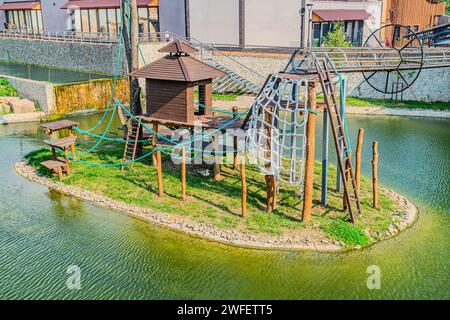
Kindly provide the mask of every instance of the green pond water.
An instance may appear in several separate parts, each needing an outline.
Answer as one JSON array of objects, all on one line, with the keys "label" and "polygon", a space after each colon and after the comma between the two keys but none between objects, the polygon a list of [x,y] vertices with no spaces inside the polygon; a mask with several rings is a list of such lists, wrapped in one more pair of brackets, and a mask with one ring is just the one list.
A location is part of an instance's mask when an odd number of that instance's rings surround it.
[{"label": "green pond water", "polygon": [[56,84],[62,84],[80,82],[98,79],[112,78],[112,76],[97,73],[79,72],[75,70],[61,69],[49,68],[49,67],[15,63],[1,62],[0,60],[0,75],[11,76],[32,80],[50,82]]},{"label": "green pond water", "polygon": [[[0,126],[0,298],[131,299],[254,299],[387,299],[413,299],[426,298],[449,299],[449,226],[450,120],[399,117],[349,116],[348,121],[353,142],[358,127],[365,127],[365,135],[363,173],[370,176],[371,141],[375,139],[380,142],[380,181],[383,186],[392,188],[408,196],[420,209],[420,218],[414,226],[397,237],[361,251],[341,254],[311,253],[292,251],[272,251],[238,248],[209,242],[137,220],[120,213],[97,207],[89,203],[64,196],[17,176],[11,167],[29,151],[42,147],[43,134],[38,128],[38,124],[16,124]],[[371,264],[381,267],[381,290],[369,290],[366,285],[367,269]],[[81,268],[81,290],[70,290],[66,288],[67,268],[74,264]],[[99,115],[79,118],[84,129],[91,126],[99,119]],[[319,144],[316,150],[319,159],[321,149]]]}]

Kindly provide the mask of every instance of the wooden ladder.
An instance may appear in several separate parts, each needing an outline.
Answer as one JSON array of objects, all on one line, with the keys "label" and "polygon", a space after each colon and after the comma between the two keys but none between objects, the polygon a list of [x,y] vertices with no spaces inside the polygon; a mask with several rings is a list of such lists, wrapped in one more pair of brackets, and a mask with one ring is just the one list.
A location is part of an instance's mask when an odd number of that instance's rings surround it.
[{"label": "wooden ladder", "polygon": [[361,214],[362,210],[351,159],[351,153],[346,152],[349,148],[349,147],[345,131],[344,124],[337,101],[335,89],[330,72],[325,61],[321,67],[320,62],[316,60],[315,63],[316,68],[321,85],[324,98],[325,106],[328,112],[329,120],[332,131],[337,154],[338,162],[344,186],[344,202],[347,207],[350,214],[351,221],[355,223],[357,215]]},{"label": "wooden ladder", "polygon": [[[127,133],[124,151],[122,162],[127,162],[132,161],[135,159],[137,147],[139,140],[141,126],[140,122],[130,118],[129,120],[129,124],[127,127]],[[122,165],[120,170],[124,170],[124,165]],[[130,167],[133,168],[134,162],[132,162]]]}]

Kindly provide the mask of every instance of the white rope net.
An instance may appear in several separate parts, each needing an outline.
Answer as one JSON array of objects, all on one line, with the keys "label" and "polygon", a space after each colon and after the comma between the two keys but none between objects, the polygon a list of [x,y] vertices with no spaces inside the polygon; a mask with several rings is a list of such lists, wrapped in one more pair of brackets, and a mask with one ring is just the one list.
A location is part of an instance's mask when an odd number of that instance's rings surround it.
[{"label": "white rope net", "polygon": [[271,75],[265,86],[252,105],[252,112],[247,133],[247,149],[249,161],[254,164],[266,175],[274,175],[277,180],[293,186],[303,186],[304,174],[304,163],[306,140],[306,125],[308,117],[307,100],[307,94],[308,82],[303,79],[286,79],[278,75]]}]

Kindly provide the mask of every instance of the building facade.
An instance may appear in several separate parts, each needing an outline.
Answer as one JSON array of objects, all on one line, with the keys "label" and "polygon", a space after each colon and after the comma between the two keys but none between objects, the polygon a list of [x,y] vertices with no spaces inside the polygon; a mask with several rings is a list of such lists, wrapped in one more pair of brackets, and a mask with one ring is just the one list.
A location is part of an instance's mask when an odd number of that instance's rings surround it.
[{"label": "building facade", "polygon": [[[400,24],[405,26],[416,32],[431,28],[437,25],[437,24],[445,15],[445,11],[446,3],[438,0],[384,0],[382,12],[382,25],[396,24]],[[392,39],[394,31],[396,33],[396,37],[400,37],[400,30],[392,30],[391,28],[387,28],[382,32],[381,36],[384,41]]]},{"label": "building facade", "polygon": [[238,46],[265,46],[292,47],[312,45],[320,46],[323,40],[335,21],[342,20],[349,40],[353,45],[360,45],[371,32],[380,27],[381,19],[382,0],[330,0],[326,1],[314,0],[285,0],[281,1],[265,0],[188,0],[187,13],[189,23],[188,34],[193,38],[206,43],[223,44]]},{"label": "building facade", "polygon": [[[113,33],[118,33],[120,26],[121,18],[119,10],[120,0],[4,0],[0,0],[0,31],[6,28],[13,29],[56,32],[67,31]],[[140,33],[156,33],[169,31],[184,36],[186,35],[185,0],[137,0],[139,20],[138,24]]]}]

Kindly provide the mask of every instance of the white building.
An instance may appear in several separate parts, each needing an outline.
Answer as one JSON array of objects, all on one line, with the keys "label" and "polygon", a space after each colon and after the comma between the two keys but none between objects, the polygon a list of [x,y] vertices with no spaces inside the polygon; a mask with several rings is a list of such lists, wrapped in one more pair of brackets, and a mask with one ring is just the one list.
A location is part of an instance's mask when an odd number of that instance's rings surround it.
[{"label": "white building", "polygon": [[290,47],[304,46],[308,45],[320,46],[334,21],[340,20],[344,21],[348,40],[354,45],[361,45],[369,35],[373,31],[380,27],[382,0],[330,0],[326,1],[316,0],[221,0],[187,0],[187,7],[188,35],[202,42],[238,46],[267,46]]}]

